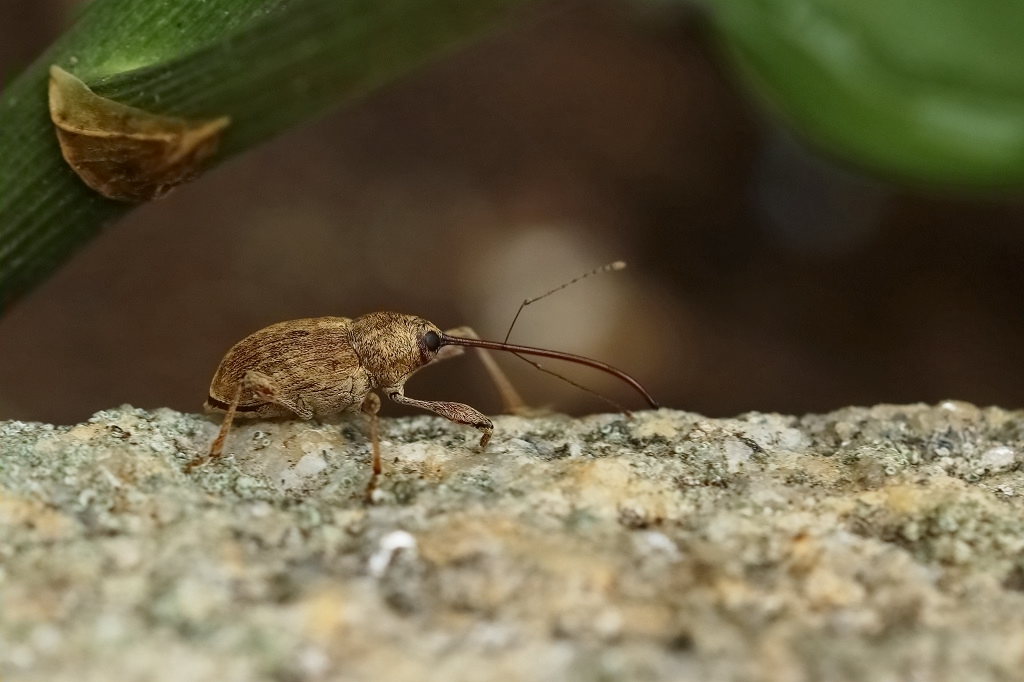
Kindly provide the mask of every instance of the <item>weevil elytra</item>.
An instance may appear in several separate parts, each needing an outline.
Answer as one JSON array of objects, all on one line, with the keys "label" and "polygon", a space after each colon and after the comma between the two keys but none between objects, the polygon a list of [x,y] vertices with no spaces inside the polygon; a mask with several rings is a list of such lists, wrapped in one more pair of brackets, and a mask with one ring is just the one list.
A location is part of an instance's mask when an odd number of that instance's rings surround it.
[{"label": "weevil elytra", "polygon": [[[375,390],[397,403],[429,410],[453,422],[472,426],[481,432],[480,447],[486,447],[493,431],[493,421],[471,406],[456,402],[419,400],[405,396],[405,382],[420,368],[459,353],[463,347],[540,356],[582,364],[612,374],[634,387],[654,409],[659,406],[638,381],[622,371],[596,360],[563,352],[479,339],[470,327],[446,331],[419,316],[390,312],[373,312],[356,318],[326,317],[293,320],[274,324],[247,336],[230,349],[215,372],[205,406],[207,411],[226,413],[221,427],[208,456],[219,457],[235,416],[315,418],[360,409],[371,417],[374,477],[382,471],[376,421],[381,402]],[[511,389],[495,365],[488,363],[507,398]]]}]

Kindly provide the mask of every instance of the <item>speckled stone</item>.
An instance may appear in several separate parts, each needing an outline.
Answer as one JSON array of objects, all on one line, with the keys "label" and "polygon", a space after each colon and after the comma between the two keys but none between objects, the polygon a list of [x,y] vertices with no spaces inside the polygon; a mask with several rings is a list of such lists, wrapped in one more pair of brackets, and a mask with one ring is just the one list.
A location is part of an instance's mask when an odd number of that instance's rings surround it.
[{"label": "speckled stone", "polygon": [[803,417],[751,413],[735,419],[713,419],[671,410],[623,415],[498,417],[492,445],[478,452],[476,432],[430,416],[382,421],[385,475],[371,505],[363,500],[371,455],[361,421],[240,423],[228,442],[226,457],[187,473],[184,466],[209,446],[218,424],[204,416],[121,407],[71,427],[0,421],[0,680],[72,681],[567,680],[926,682],[1020,680],[1024,665],[1024,414],[948,401],[937,406],[878,406]]}]

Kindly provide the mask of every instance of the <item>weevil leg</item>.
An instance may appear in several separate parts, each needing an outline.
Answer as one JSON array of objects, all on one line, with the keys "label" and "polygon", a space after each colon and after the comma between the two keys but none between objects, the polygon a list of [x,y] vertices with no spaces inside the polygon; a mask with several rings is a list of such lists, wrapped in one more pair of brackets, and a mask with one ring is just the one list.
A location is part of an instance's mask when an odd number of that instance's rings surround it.
[{"label": "weevil leg", "polygon": [[189,472],[213,458],[217,458],[222,455],[223,447],[232,425],[240,399],[243,386],[243,382],[239,382],[236,388],[235,392],[226,412],[217,435],[212,444],[206,457],[201,456],[191,461],[186,467],[186,471]]},{"label": "weevil leg", "polygon": [[[501,397],[503,405],[503,412],[511,414],[516,414],[522,412],[526,405],[522,398],[512,383],[488,350],[481,348],[475,348],[479,356]],[[468,326],[464,326],[445,331],[445,333],[452,336],[460,336],[475,339],[481,339],[473,328]],[[448,348],[457,348],[454,346],[446,346],[442,351]]]},{"label": "weevil leg", "polygon": [[304,403],[301,398],[291,399],[284,397],[273,380],[268,375],[249,369],[242,380],[243,387],[252,391],[254,395],[262,401],[282,406],[296,414],[300,419],[309,420],[313,418],[313,412]]},{"label": "weevil leg", "polygon": [[365,493],[366,502],[372,501],[372,496],[377,486],[382,469],[381,460],[381,452],[379,432],[379,418],[378,414],[381,406],[380,398],[375,392],[367,394],[361,406],[361,411],[368,416],[370,425],[370,436],[372,448],[372,474]]},{"label": "weevil leg", "polygon": [[422,401],[405,396],[401,388],[393,388],[387,391],[388,397],[397,403],[431,411],[453,422],[472,426],[481,432],[480,449],[485,448],[489,441],[493,432],[493,425],[492,421],[473,407],[461,403],[440,401]]},{"label": "weevil leg", "polygon": [[267,375],[250,370],[237,385],[231,401],[226,412],[217,436],[211,445],[208,455],[194,460],[187,465],[186,470],[190,471],[210,460],[222,456],[225,443],[230,432],[243,391],[248,390],[261,400],[280,405],[290,410],[303,419],[307,420],[313,418],[313,413],[300,400],[294,401],[283,399],[272,380]]}]

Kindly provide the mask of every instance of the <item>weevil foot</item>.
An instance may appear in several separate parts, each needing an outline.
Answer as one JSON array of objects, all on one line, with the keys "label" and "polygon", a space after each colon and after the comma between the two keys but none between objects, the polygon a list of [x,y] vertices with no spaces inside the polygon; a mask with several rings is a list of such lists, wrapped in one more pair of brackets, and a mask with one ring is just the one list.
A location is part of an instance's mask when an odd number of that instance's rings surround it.
[{"label": "weevil foot", "polygon": [[191,460],[190,462],[185,465],[184,470],[185,473],[191,473],[192,471],[205,465],[212,459],[208,456],[201,456]]},{"label": "weevil foot", "polygon": [[371,476],[364,493],[363,500],[366,505],[371,505],[376,503],[375,495],[378,489],[380,474],[375,471]]}]

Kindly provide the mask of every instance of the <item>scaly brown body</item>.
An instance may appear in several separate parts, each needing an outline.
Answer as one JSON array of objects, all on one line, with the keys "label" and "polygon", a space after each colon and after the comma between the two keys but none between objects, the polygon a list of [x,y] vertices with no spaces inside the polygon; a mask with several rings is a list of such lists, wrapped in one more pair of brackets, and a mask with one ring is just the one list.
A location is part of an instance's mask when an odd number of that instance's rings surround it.
[{"label": "scaly brown body", "polygon": [[466,404],[443,401],[422,401],[404,396],[404,384],[413,373],[431,362],[462,351],[454,346],[441,351],[443,332],[435,325],[417,316],[391,312],[374,312],[355,318],[327,317],[292,320],[271,325],[244,338],[230,349],[214,373],[205,407],[207,411],[227,413],[208,456],[220,456],[233,420],[239,414],[263,418],[295,416],[306,420],[358,409],[371,416],[375,475],[381,469],[376,417],[381,401],[373,391],[378,389],[396,403],[427,409],[457,423],[470,425],[481,431],[481,447],[486,445],[494,428],[490,419]]},{"label": "scaly brown body", "polygon": [[340,317],[323,317],[296,320],[274,324],[245,337],[229,350],[214,374],[205,407],[210,411],[226,411],[248,372],[259,372],[278,386],[291,388],[285,401],[292,403],[292,408],[277,402],[268,402],[255,387],[244,387],[239,397],[237,408],[238,414],[264,418],[296,415],[307,418],[326,416],[359,408],[374,383],[353,348],[350,336],[352,319]]}]

